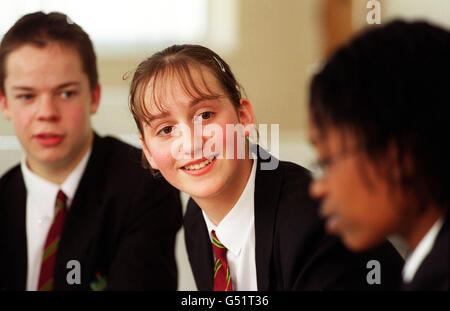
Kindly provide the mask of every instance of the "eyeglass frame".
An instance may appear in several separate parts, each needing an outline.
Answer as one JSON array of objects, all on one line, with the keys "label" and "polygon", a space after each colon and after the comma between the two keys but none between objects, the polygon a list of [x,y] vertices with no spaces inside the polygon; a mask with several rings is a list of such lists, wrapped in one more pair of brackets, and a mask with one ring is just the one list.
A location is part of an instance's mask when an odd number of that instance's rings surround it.
[{"label": "eyeglass frame", "polygon": [[330,169],[332,167],[349,156],[354,156],[360,153],[360,150],[343,150],[335,155],[333,155],[320,159],[314,161],[311,166],[311,174],[314,181],[323,180],[327,173]]}]

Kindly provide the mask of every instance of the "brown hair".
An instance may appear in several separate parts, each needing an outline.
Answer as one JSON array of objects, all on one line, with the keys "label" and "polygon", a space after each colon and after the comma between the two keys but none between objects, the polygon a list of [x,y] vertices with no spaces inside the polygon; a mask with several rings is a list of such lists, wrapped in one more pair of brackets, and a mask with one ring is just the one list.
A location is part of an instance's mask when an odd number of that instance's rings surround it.
[{"label": "brown hair", "polygon": [[41,47],[46,47],[50,42],[55,42],[75,48],[79,54],[82,63],[83,71],[87,74],[89,81],[91,90],[94,90],[98,84],[98,76],[96,64],[96,58],[93,45],[87,33],[79,26],[71,21],[67,15],[56,12],[52,12],[48,14],[41,12],[37,12],[25,15],[14,24],[4,36],[0,44],[0,89],[4,94],[4,82],[6,78],[6,57],[13,51],[26,44],[32,44]]},{"label": "brown hair", "polygon": [[[164,84],[164,80],[169,76],[176,76],[180,81],[186,93],[194,99],[216,98],[220,95],[211,92],[207,93],[202,92],[194,83],[191,72],[192,68],[189,65],[202,66],[208,69],[216,78],[236,109],[240,106],[240,100],[242,96],[243,89],[235,78],[228,65],[222,58],[213,51],[205,47],[198,45],[189,45],[174,45],[154,54],[140,63],[135,72],[131,84],[129,102],[131,112],[141,135],[144,136],[143,127],[143,123],[148,121],[151,116],[145,104],[144,98],[148,84],[151,82],[154,90],[157,84]],[[161,101],[157,100],[162,96],[153,91],[152,97],[155,104],[160,106]],[[144,156],[142,160],[144,167],[150,167]],[[208,86],[204,83],[208,91]]]}]

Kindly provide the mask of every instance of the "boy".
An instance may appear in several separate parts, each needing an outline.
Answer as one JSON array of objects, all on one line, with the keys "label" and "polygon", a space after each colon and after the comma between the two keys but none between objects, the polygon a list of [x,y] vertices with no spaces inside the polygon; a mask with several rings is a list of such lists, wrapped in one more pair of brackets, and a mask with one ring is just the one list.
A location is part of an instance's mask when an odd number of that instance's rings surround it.
[{"label": "boy", "polygon": [[98,83],[95,54],[89,36],[63,14],[38,12],[23,16],[5,35],[0,46],[0,107],[5,118],[12,121],[15,132],[25,152],[23,161],[0,178],[0,288],[14,290],[77,290],[102,289],[119,290],[176,289],[176,269],[174,255],[174,240],[181,223],[181,211],[178,192],[162,181],[155,181],[140,167],[136,149],[111,137],[101,138],[92,129],[90,116],[96,112],[100,101],[100,87]]}]

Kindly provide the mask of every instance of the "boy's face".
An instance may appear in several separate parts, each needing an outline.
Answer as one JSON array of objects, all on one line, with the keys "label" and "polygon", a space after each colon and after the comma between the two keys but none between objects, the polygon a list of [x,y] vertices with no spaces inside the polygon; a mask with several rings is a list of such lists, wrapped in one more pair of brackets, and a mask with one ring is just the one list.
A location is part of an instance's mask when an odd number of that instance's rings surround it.
[{"label": "boy's face", "polygon": [[[163,111],[157,108],[155,104],[149,104],[153,89],[149,86],[146,91],[145,100],[146,107],[152,115],[159,116],[148,123],[143,124],[144,133],[143,148],[146,157],[153,169],[159,170],[165,179],[175,187],[188,194],[195,199],[208,199],[238,188],[241,184],[244,161],[237,159],[236,152],[237,136],[243,137],[245,132],[233,133],[234,139],[227,138],[226,131],[226,124],[233,125],[240,123],[245,126],[254,122],[253,111],[249,102],[242,99],[240,107],[237,111],[222,89],[217,79],[206,69],[202,69],[202,73],[198,70],[191,70],[193,82],[202,92],[208,93],[205,83],[213,94],[219,94],[219,98],[194,101],[177,78],[173,77],[164,80],[164,91],[156,90],[163,95]],[[234,149],[234,155],[226,157],[226,152]],[[204,132],[208,127],[217,129],[208,133]],[[222,144],[222,151],[218,146]],[[203,130],[198,131],[201,125]]]},{"label": "boy's face", "polygon": [[55,43],[50,43],[43,48],[27,44],[11,52],[7,57],[5,66],[6,72],[6,77],[4,85],[5,93],[0,95],[0,105],[5,118],[12,121],[15,132],[26,154],[27,163],[32,170],[55,167],[72,167],[77,163],[87,149],[92,138],[90,115],[96,112],[99,103],[100,93],[99,85],[92,93],[88,78],[82,69],[80,57],[75,49]]},{"label": "boy's face", "polygon": [[388,235],[399,231],[408,216],[408,211],[402,201],[402,194],[398,187],[392,187],[380,170],[362,151],[358,150],[355,137],[346,132],[344,144],[344,132],[331,126],[327,130],[326,135],[321,135],[314,124],[310,122],[309,127],[309,136],[318,153],[319,162],[325,163],[324,173],[322,177],[313,181],[310,187],[310,192],[313,197],[321,200],[320,213],[326,220],[326,228],[328,232],[339,235],[348,248],[355,251],[361,251],[377,245],[385,239]]}]

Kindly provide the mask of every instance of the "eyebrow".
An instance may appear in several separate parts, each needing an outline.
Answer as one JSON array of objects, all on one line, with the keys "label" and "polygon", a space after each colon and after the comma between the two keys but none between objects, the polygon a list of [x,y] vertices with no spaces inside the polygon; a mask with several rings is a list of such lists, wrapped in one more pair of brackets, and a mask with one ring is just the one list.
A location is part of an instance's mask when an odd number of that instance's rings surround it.
[{"label": "eyebrow", "polygon": [[[68,82],[59,85],[55,88],[53,89],[57,90],[65,88],[71,86],[78,86],[82,83],[78,82]],[[34,88],[27,86],[23,86],[19,85],[17,86],[13,86],[12,89],[15,90],[28,91],[32,91],[33,89]]]},{"label": "eyebrow", "polygon": [[[151,115],[147,118],[147,122],[150,123],[156,120],[165,118],[170,115],[169,114],[167,111],[163,111],[163,112],[156,114],[149,114]],[[220,97],[221,96],[216,96],[213,98],[205,97],[191,100],[189,104],[190,106],[190,108],[192,108],[204,101],[209,100],[216,99]]]}]

